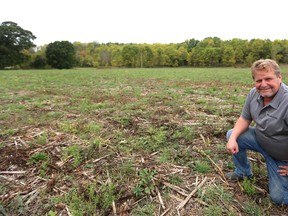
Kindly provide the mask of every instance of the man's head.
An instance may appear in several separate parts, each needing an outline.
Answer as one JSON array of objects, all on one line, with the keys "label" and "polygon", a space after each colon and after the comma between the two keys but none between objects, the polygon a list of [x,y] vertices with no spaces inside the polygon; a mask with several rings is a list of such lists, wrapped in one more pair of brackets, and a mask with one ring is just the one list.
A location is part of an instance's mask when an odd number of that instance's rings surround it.
[{"label": "man's head", "polygon": [[278,64],[273,60],[269,59],[261,59],[254,62],[251,68],[252,76],[255,83],[255,86],[258,93],[265,98],[270,98],[274,96],[276,94],[280,87],[282,79],[280,68]]}]

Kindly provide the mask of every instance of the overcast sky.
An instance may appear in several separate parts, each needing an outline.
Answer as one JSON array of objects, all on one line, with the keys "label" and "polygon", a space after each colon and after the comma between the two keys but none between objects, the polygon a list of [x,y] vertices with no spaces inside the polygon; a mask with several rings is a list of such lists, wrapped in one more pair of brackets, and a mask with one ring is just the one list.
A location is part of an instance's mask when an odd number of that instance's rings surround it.
[{"label": "overcast sky", "polygon": [[287,20],[288,22],[286,0],[165,0],[47,0],[1,0],[0,22],[9,21],[15,22],[24,29],[32,32],[38,38],[33,42],[38,46],[50,43],[56,41],[67,40],[71,42],[79,41],[83,43],[95,41],[101,43],[113,42],[114,43],[176,43],[183,42],[188,39],[193,39],[201,40],[207,37],[218,37],[223,40],[227,40],[235,38],[246,39],[288,39]]}]

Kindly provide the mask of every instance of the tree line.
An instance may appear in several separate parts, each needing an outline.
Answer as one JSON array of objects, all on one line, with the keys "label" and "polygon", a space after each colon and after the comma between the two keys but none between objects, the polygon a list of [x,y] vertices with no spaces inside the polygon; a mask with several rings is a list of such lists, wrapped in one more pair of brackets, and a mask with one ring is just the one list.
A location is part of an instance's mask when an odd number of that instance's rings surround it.
[{"label": "tree line", "polygon": [[166,67],[234,67],[249,66],[256,60],[262,58],[270,58],[275,60],[280,64],[288,64],[288,40],[281,40],[257,39],[247,40],[236,38],[229,40],[222,40],[217,37],[208,37],[202,40],[190,39],[181,43],[159,44],[161,43],[149,44],[139,44],[131,43],[127,44],[119,43],[105,43],[92,42],[88,43],[61,41],[57,41],[36,48],[32,42],[36,37],[29,31],[23,29],[15,23],[11,22],[3,22],[0,27],[0,68],[10,67],[31,68],[47,68],[51,67],[56,68],[87,67],[129,67],[133,68]]}]

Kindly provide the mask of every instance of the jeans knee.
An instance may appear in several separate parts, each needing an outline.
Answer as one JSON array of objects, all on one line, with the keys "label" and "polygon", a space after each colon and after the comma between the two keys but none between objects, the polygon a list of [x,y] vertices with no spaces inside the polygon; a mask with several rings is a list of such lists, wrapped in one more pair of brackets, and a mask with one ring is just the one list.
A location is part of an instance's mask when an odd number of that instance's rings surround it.
[{"label": "jeans knee", "polygon": [[287,205],[288,203],[288,201],[287,194],[286,194],[282,191],[277,190],[271,191],[270,189],[270,194],[269,194],[272,201],[276,204],[282,205],[283,204]]}]

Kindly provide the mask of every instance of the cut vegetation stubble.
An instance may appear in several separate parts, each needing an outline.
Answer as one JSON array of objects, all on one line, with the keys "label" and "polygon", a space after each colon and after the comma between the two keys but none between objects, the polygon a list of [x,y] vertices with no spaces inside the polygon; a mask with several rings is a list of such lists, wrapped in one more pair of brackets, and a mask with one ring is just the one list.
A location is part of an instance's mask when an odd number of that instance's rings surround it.
[{"label": "cut vegetation stubble", "polygon": [[0,71],[0,92],[0,214],[8,215],[196,215],[267,215],[288,212],[287,208],[273,205],[267,197],[267,182],[265,165],[260,156],[250,153],[255,179],[237,183],[228,183],[222,173],[233,170],[232,158],[225,150],[225,139],[226,131],[231,128],[239,115],[247,93],[253,85],[248,68],[211,68],[207,69],[191,68],[163,68],[159,69],[92,69],[13,71]]}]

